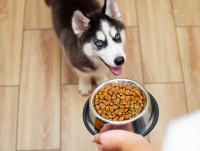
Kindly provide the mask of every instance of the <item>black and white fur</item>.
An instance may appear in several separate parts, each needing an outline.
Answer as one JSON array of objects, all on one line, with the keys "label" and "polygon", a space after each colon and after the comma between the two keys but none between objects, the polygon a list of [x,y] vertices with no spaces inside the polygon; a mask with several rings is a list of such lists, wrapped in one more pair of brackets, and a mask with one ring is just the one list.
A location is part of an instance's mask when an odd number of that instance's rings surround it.
[{"label": "black and white fur", "polygon": [[51,6],[53,18],[54,27],[57,35],[61,43],[64,48],[67,59],[72,68],[77,74],[79,78],[79,82],[78,87],[82,95],[88,94],[91,90],[91,79],[94,78],[97,84],[99,84],[107,80],[106,73],[108,71],[108,67],[113,69],[117,69],[126,61],[126,56],[123,49],[123,45],[125,42],[125,36],[124,25],[121,20],[121,15],[118,8],[117,3],[113,0],[106,0],[102,10],[99,4],[96,0],[45,0],[48,5]]}]

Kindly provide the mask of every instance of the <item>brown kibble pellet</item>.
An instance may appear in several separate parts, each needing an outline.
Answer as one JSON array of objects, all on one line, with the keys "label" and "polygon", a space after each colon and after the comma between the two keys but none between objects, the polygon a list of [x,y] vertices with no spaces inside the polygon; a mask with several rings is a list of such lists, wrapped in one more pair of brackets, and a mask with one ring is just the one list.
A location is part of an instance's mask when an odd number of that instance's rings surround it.
[{"label": "brown kibble pellet", "polygon": [[114,108],[115,110],[119,108],[119,106],[115,106]]},{"label": "brown kibble pellet", "polygon": [[125,93],[127,96],[129,95],[130,91],[128,90],[126,90]]},{"label": "brown kibble pellet", "polygon": [[103,111],[101,110],[96,111],[99,112],[97,113],[101,115]]},{"label": "brown kibble pellet", "polygon": [[107,116],[103,113],[102,116],[104,118]]},{"label": "brown kibble pellet", "polygon": [[110,106],[110,112],[113,112],[114,111],[114,107]]},{"label": "brown kibble pellet", "polygon": [[133,85],[129,84],[113,84],[104,87],[96,94],[93,101],[94,107],[98,114],[104,118],[110,120],[115,121],[119,121],[128,120],[133,118],[140,114],[142,112],[146,105],[146,99],[145,95],[140,89]]},{"label": "brown kibble pellet", "polygon": [[124,119],[123,115],[122,117],[119,118],[118,121],[123,121]]},{"label": "brown kibble pellet", "polygon": [[96,110],[99,110],[100,108],[100,106],[98,105],[96,105]]},{"label": "brown kibble pellet", "polygon": [[124,111],[125,112],[129,111],[128,110],[127,107]]},{"label": "brown kibble pellet", "polygon": [[117,118],[114,118],[113,121],[117,121]]},{"label": "brown kibble pellet", "polygon": [[120,97],[122,98],[120,99],[125,100],[126,98],[126,96],[124,95]]},{"label": "brown kibble pellet", "polygon": [[109,101],[106,101],[105,104],[106,105],[108,106],[110,103]]},{"label": "brown kibble pellet", "polygon": [[117,115],[121,117],[122,116],[122,112],[118,112],[118,114]]},{"label": "brown kibble pellet", "polygon": [[104,105],[105,104],[101,105],[101,109],[103,110],[107,107]]},{"label": "brown kibble pellet", "polygon": [[124,117],[127,121],[129,119],[130,115],[128,114],[129,115],[124,115]]},{"label": "brown kibble pellet", "polygon": [[118,111],[123,113],[124,111],[125,110],[121,108],[122,109],[118,109],[120,110]]},{"label": "brown kibble pellet", "polygon": [[107,113],[108,112],[109,112],[110,107],[108,105],[106,108]]}]

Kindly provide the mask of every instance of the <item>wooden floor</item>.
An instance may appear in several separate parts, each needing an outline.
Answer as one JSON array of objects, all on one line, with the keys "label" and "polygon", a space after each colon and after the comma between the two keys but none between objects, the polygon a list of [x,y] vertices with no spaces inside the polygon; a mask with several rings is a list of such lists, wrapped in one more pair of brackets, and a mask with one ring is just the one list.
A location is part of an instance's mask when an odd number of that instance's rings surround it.
[{"label": "wooden floor", "polygon": [[[45,4],[43,0],[0,0],[0,151],[24,151],[29,150],[34,151],[38,150],[45,151],[92,151],[97,150],[96,146],[89,141],[91,136],[84,126],[82,119],[82,109],[89,95],[84,97],[79,94],[77,90],[77,78],[67,64],[52,26],[50,9]],[[145,86],[148,91],[152,93],[158,102],[160,110],[160,117],[158,123],[153,131],[149,134],[149,140],[152,144],[157,145],[161,142],[167,125],[172,119],[179,117],[183,115],[200,109],[200,0],[117,0],[126,26],[126,30],[127,42],[125,46],[127,57],[127,62],[124,66],[124,71],[120,78],[127,78],[138,81]],[[110,74],[109,78],[119,78]]]}]

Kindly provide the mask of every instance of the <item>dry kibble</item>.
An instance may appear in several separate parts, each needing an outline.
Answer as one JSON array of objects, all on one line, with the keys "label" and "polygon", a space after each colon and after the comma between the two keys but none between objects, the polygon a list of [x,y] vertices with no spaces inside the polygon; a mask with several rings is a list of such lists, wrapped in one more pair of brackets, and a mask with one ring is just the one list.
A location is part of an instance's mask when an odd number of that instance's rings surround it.
[{"label": "dry kibble", "polygon": [[107,107],[104,105],[102,105],[101,108],[103,110]]},{"label": "dry kibble", "polygon": [[124,96],[123,94],[121,97],[121,100],[125,100],[126,98],[125,94]]},{"label": "dry kibble", "polygon": [[99,110],[100,108],[100,106],[98,105],[96,105],[96,110]]},{"label": "dry kibble", "polygon": [[124,111],[126,113],[128,111],[127,107]]},{"label": "dry kibble", "polygon": [[114,111],[114,107],[110,106],[110,112],[113,112]]},{"label": "dry kibble", "polygon": [[108,105],[106,108],[107,113],[108,112],[109,112],[110,107]]},{"label": "dry kibble", "polygon": [[119,108],[119,106],[115,106],[114,108],[115,110]]},{"label": "dry kibble", "polygon": [[94,101],[94,107],[98,114],[104,118],[109,120],[116,121],[122,121],[131,119],[135,117],[141,113],[145,107],[146,103],[145,94],[139,89],[137,87],[130,84],[113,84],[104,87],[96,94],[93,101]]},{"label": "dry kibble", "polygon": [[120,116],[122,116],[122,112],[118,112],[118,116],[122,117]]},{"label": "dry kibble", "polygon": [[102,112],[102,117],[105,118],[107,116],[103,113]]},{"label": "dry kibble", "polygon": [[97,113],[101,115],[103,111],[101,110],[96,111],[99,112]]},{"label": "dry kibble", "polygon": [[102,112],[105,114],[107,114],[107,111],[105,110]]},{"label": "dry kibble", "polygon": [[106,100],[105,105],[109,105],[110,104],[108,100],[107,102]]},{"label": "dry kibble", "polygon": [[124,117],[127,121],[129,119],[130,115],[129,113],[128,115],[124,115]]},{"label": "dry kibble", "polygon": [[123,121],[124,119],[123,115],[122,117],[119,118],[119,121]]},{"label": "dry kibble", "polygon": [[113,106],[115,104],[111,102],[110,101],[110,105]]},{"label": "dry kibble", "polygon": [[128,91],[130,90],[126,90],[125,93],[127,96],[128,96],[130,92]]}]

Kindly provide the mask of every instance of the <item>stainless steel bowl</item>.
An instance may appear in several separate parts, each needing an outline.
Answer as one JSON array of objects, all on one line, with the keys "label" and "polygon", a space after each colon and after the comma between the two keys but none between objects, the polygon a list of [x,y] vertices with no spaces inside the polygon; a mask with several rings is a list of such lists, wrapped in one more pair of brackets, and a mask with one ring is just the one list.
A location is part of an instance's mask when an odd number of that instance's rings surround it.
[{"label": "stainless steel bowl", "polygon": [[[97,131],[103,130],[104,132],[105,126],[106,125],[110,125],[105,127],[107,128],[112,129],[123,129],[136,132],[137,133],[141,134],[145,132],[150,126],[150,125],[152,122],[153,118],[151,118],[152,113],[152,109],[151,100],[149,94],[144,87],[140,84],[134,81],[126,79],[115,79],[103,83],[96,88],[92,94],[89,100],[89,115],[92,123],[94,123],[94,126]],[[127,84],[131,84],[137,87],[145,94],[146,100],[146,105],[142,112],[137,116],[129,120],[121,121],[111,121],[106,119],[102,117],[95,111],[93,103],[93,100],[98,91],[107,85],[114,84],[121,84],[119,83]]]}]

